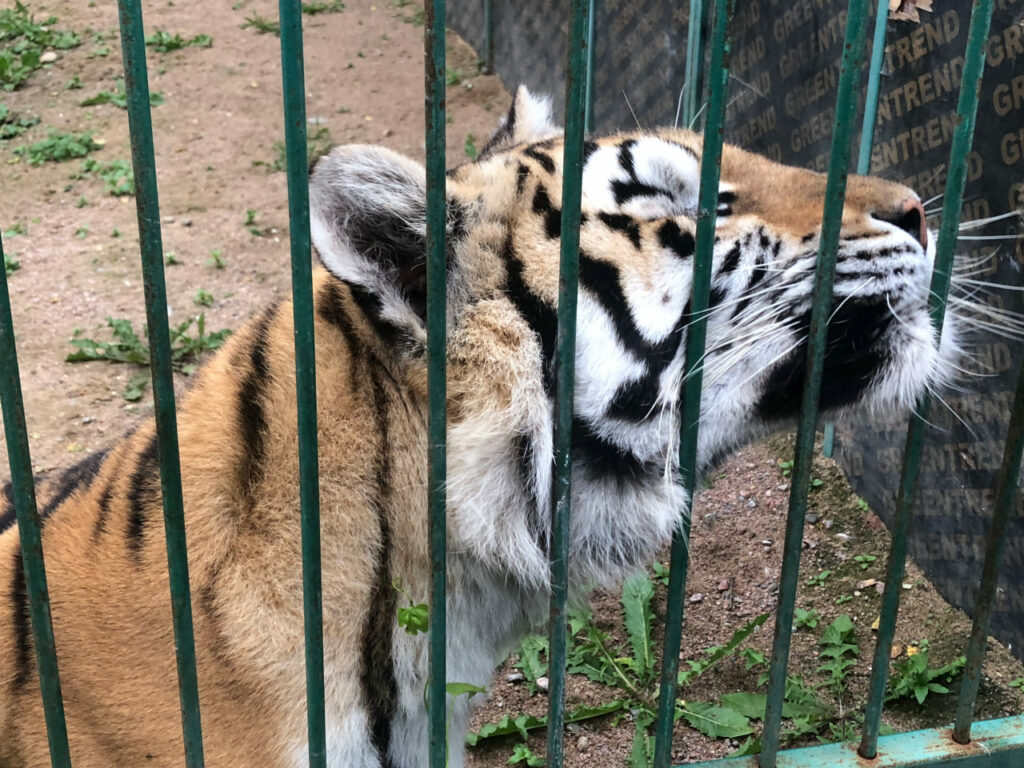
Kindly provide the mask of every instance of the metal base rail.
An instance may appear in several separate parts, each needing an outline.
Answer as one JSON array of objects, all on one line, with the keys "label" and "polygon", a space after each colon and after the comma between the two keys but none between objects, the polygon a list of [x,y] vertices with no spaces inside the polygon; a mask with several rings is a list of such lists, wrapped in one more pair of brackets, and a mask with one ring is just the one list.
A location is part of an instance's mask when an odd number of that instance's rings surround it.
[{"label": "metal base rail", "polygon": [[[868,760],[857,755],[857,742],[845,742],[783,751],[778,753],[777,768],[1021,768],[1024,764],[1024,715],[975,723],[971,743],[962,746],[953,740],[951,727],[924,730],[881,737],[878,741],[878,753],[876,759]],[[741,757],[686,764],[685,768],[757,768],[757,757]]]}]

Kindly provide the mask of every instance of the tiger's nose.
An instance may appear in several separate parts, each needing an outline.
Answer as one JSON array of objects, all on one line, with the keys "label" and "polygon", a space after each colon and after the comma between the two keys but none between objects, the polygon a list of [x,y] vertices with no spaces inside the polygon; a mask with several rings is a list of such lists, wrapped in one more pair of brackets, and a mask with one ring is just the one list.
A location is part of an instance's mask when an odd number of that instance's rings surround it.
[{"label": "tiger's nose", "polygon": [[900,211],[892,221],[896,225],[911,235],[927,250],[928,234],[926,223],[926,216],[921,201],[913,195],[905,199],[900,207]]}]

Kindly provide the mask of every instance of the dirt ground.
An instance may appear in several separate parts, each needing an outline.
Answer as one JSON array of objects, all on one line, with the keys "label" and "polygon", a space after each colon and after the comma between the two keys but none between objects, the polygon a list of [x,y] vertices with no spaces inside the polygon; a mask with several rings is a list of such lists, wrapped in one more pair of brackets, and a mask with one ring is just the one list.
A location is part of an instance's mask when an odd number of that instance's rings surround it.
[{"label": "dirt ground", "polygon": [[[84,42],[32,76],[25,86],[0,98],[14,113],[40,117],[41,122],[22,137],[0,144],[0,230],[25,230],[3,241],[22,265],[9,279],[34,468],[42,475],[68,466],[108,444],[152,411],[148,392],[134,404],[121,396],[137,369],[127,365],[65,363],[73,333],[106,339],[105,317],[130,318],[140,327],[144,313],[133,198],[109,196],[98,178],[74,179],[82,160],[30,166],[13,151],[54,131],[90,131],[104,146],[90,157],[105,162],[130,158],[126,112],[112,105],[80,107],[80,101],[112,87],[121,70],[114,3],[30,2],[36,17],[58,16],[58,26],[83,33]],[[164,248],[178,262],[165,270],[172,324],[205,311],[207,330],[239,327],[249,316],[289,288],[286,175],[272,169],[282,132],[279,40],[242,25],[251,14],[277,18],[273,0],[245,0],[235,4],[180,1],[145,4],[147,30],[213,37],[213,45],[149,55],[151,89],[165,98],[153,113]],[[382,0],[348,0],[343,12],[304,17],[309,133],[332,143],[374,143],[423,158],[422,30],[413,7]],[[683,658],[698,658],[702,649],[724,641],[749,618],[774,608],[777,595],[787,489],[777,461],[787,458],[784,439],[742,450],[717,472],[696,503]],[[864,694],[879,596],[874,588],[857,589],[856,582],[882,576],[887,533],[877,518],[859,508],[834,465],[821,465],[815,470],[826,482],[811,495],[816,522],[807,525],[799,605],[818,609],[826,623],[842,612],[853,616],[862,652],[849,687],[854,697]],[[459,40],[449,37],[448,160],[463,161],[468,145],[482,146],[510,99],[497,78],[479,75],[476,55]],[[908,569],[897,646],[903,649],[928,637],[936,663],[959,655],[969,622],[944,603],[913,565]],[[634,727],[628,718],[614,725],[607,719],[569,730],[567,766],[624,766]],[[984,718],[1022,712],[1021,691],[1007,686],[1023,669],[993,643],[979,702]],[[478,713],[476,725],[521,711],[542,714],[547,699],[508,679],[511,661],[498,671],[489,701]],[[754,690],[750,674],[732,658],[679,695],[709,702],[724,692]],[[950,722],[956,695],[932,696],[924,707],[898,705],[886,718],[900,730]],[[681,723],[676,730],[673,758],[680,761],[724,755],[736,744],[704,737]],[[593,603],[598,625],[623,640],[618,596],[598,594]],[[797,632],[792,652],[794,671],[811,673],[818,664],[816,634]],[[500,739],[471,751],[471,766],[506,765],[515,740]],[[569,689],[569,706],[614,698],[614,693],[573,676]],[[837,575],[821,588],[806,586],[805,578],[828,568]],[[748,641],[762,651],[770,646],[771,620]],[[854,553],[878,557],[866,571],[851,563]],[[192,299],[200,289],[213,295],[213,305],[202,309]],[[654,629],[660,634],[664,595],[659,586]],[[8,477],[5,448],[0,449],[0,483]],[[542,753],[541,737],[532,736],[529,746]],[[223,269],[210,263],[215,250],[223,260]],[[82,88],[67,89],[75,77]]]}]

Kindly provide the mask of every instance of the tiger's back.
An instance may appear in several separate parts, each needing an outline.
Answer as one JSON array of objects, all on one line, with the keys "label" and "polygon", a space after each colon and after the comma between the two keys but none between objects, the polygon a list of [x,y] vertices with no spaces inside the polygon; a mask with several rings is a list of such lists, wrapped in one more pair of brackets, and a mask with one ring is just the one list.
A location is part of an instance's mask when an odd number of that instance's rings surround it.
[{"label": "tiger's back", "polygon": [[[324,268],[314,278],[328,751],[329,766],[421,766],[426,747],[426,640],[397,626],[397,606],[427,601],[424,173],[418,163],[374,147],[341,147],[319,162],[311,180],[312,236]],[[561,140],[544,103],[521,89],[506,120],[478,159],[449,173],[448,394],[449,680],[485,685],[504,650],[545,615],[552,453],[553,371],[561,196]],[[675,527],[686,504],[675,467],[686,329],[688,325],[701,138],[681,130],[600,137],[586,143],[573,447],[572,581],[575,589],[614,581],[649,560]],[[210,766],[306,766],[305,688],[292,309],[287,300],[260,313],[206,365],[179,408],[179,436],[205,752]],[[178,766],[183,760],[154,424],[150,419],[105,454],[78,468],[41,498],[46,513],[43,540],[71,749],[76,766]],[[701,421],[700,466],[796,413],[825,178],[726,147],[723,163]],[[921,390],[946,378],[956,346],[955,322],[938,347],[928,318],[927,295],[933,245],[912,191],[878,179],[850,179],[822,401],[825,407],[909,407]],[[0,767],[45,765],[46,743],[15,525],[0,533],[0,579],[10,586],[0,604],[0,636],[15,652],[0,658]],[[469,702],[461,696],[452,703],[451,733],[465,729]],[[452,736],[451,765],[461,765],[460,738]]]}]

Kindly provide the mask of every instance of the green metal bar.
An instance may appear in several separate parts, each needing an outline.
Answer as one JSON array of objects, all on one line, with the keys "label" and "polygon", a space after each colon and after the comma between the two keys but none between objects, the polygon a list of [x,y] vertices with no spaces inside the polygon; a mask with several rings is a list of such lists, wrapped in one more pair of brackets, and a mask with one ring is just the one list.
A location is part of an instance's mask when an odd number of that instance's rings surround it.
[{"label": "green metal bar", "polygon": [[670,572],[665,624],[665,634],[653,763],[656,768],[665,768],[670,762],[685,589],[688,566],[692,500],[696,493],[700,402],[703,377],[703,367],[715,233],[731,47],[730,35],[736,0],[716,0],[712,42],[709,107],[704,134],[690,305],[690,321],[687,329],[679,470],[690,508],[682,512],[679,527],[674,531],[670,559]]},{"label": "green metal bar", "polygon": [[1016,500],[1021,462],[1024,451],[1024,366],[1020,366],[1016,393],[1006,440],[1006,445],[996,487],[995,509],[987,542],[982,577],[975,606],[975,615],[969,642],[966,664],[956,716],[953,739],[961,744],[971,742],[971,722],[980,680],[994,601],[999,578],[999,566],[1005,549],[1007,524]]},{"label": "green metal bar", "polygon": [[683,104],[683,126],[689,128],[693,128],[699,109],[699,104],[702,91],[701,65],[703,60],[702,35],[705,18],[705,9],[704,0],[690,0],[690,10],[688,28],[685,69],[685,88]]},{"label": "green metal bar", "polygon": [[552,526],[549,549],[551,581],[550,618],[550,676],[547,740],[547,765],[553,768],[563,765],[564,719],[567,642],[567,611],[571,485],[571,450],[576,334],[576,325],[585,111],[588,51],[587,29],[590,6],[588,0],[571,0],[567,54],[565,105],[565,130],[563,154],[562,206],[556,348],[556,373],[554,419],[554,468],[552,488]]},{"label": "green metal bar", "polygon": [[822,226],[813,292],[813,301],[808,332],[807,368],[797,434],[786,528],[779,605],[777,612],[761,755],[758,764],[761,768],[775,768],[779,743],[783,703],[805,517],[829,318],[832,306],[834,277],[849,166],[856,90],[859,83],[865,49],[868,0],[853,0],[849,5],[836,106]]},{"label": "green metal bar", "polygon": [[[6,272],[0,268],[0,397],[10,470],[14,506],[20,539],[22,563],[31,622],[52,768],[70,768],[71,764],[48,592],[41,538],[41,523],[38,515],[20,380]],[[3,248],[0,240],[0,262],[3,262]]]},{"label": "green metal bar", "polygon": [[595,48],[595,10],[596,0],[589,0],[586,51],[586,73],[585,116],[584,130],[588,135],[594,131],[594,88],[595,70],[594,66]]},{"label": "green metal bar", "polygon": [[[888,0],[879,0],[874,31],[868,77],[867,91],[856,173],[864,176],[870,172],[871,153],[876,122],[882,64],[884,59],[884,49],[888,15]],[[823,454],[830,459],[834,454],[835,422],[827,421],[824,426],[823,447]]]},{"label": "green metal bar", "polygon": [[321,546],[317,431],[317,403],[309,208],[302,14],[300,0],[280,0],[279,9],[290,232],[296,383],[303,585],[308,749],[310,768],[326,768],[326,746]]},{"label": "green metal bar", "polygon": [[[966,160],[972,144],[985,57],[985,45],[991,21],[994,0],[977,0],[972,12],[957,110],[957,119],[951,146],[943,210],[931,283],[930,313],[937,340],[941,337],[966,180]],[[910,421],[905,448],[903,469],[892,527],[892,544],[887,564],[880,619],[865,714],[865,721],[859,753],[863,758],[872,759],[876,755],[879,730],[888,676],[890,654],[894,635],[906,555],[911,513],[920,469],[930,399],[924,394],[919,400]]]},{"label": "green metal bar", "polygon": [[[969,745],[960,745],[953,741],[950,727],[938,728],[887,736],[880,739],[877,759],[869,763],[857,754],[854,743],[839,743],[789,750],[779,754],[777,762],[778,768],[1010,768],[1024,765],[1024,715],[977,723],[975,737]],[[688,764],[685,768],[758,768],[757,757],[741,757]]]},{"label": "green metal bar", "polygon": [[444,768],[447,762],[446,671],[446,475],[446,279],[445,72],[446,68],[445,47],[446,0],[424,0],[425,14],[426,176],[427,212],[426,250],[427,266],[428,454],[428,532],[431,569],[429,640],[429,689],[428,693],[430,768]]},{"label": "green metal bar", "polygon": [[484,24],[484,72],[488,74],[494,74],[494,63],[495,27],[493,9],[493,0],[483,0]]},{"label": "green metal bar", "polygon": [[133,166],[137,190],[136,199],[151,365],[172,614],[184,742],[185,763],[188,768],[201,768],[204,763],[184,517],[165,285],[164,278],[158,195],[153,143],[143,21],[140,0],[118,0],[118,5]]}]

